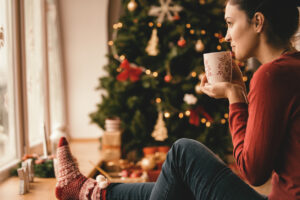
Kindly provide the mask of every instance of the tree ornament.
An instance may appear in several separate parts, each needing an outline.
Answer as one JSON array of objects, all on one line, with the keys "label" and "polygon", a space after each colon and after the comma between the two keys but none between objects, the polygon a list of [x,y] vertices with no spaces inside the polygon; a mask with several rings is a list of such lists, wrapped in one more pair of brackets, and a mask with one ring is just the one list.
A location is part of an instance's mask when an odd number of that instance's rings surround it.
[{"label": "tree ornament", "polygon": [[186,40],[181,36],[177,43],[178,45],[178,46],[183,48],[186,44]]},{"label": "tree ornament", "polygon": [[197,40],[197,41],[195,45],[195,50],[198,52],[202,52],[203,51],[205,47],[201,39]]},{"label": "tree ornament", "polygon": [[174,21],[180,20],[180,18],[179,14],[175,14],[173,18]]},{"label": "tree ornament", "polygon": [[165,82],[170,82],[172,80],[172,76],[169,74],[167,74],[164,78]]},{"label": "tree ornament", "polygon": [[172,21],[175,19],[172,17],[182,10],[182,7],[178,5],[171,6],[170,4],[173,4],[172,0],[160,0],[160,7],[155,6],[151,6],[150,10],[149,11],[148,15],[153,16],[159,17],[157,19],[157,23],[162,23],[167,17],[167,20]]},{"label": "tree ornament", "polygon": [[144,170],[149,171],[147,170],[152,170],[156,165],[156,164],[155,160],[153,156],[148,156],[150,157],[144,157],[140,162],[141,168]]},{"label": "tree ornament", "polygon": [[135,0],[130,0],[130,1],[127,6],[128,10],[131,12],[135,11],[137,7],[137,2],[136,4]]},{"label": "tree ornament", "polygon": [[135,82],[139,80],[141,75],[143,71],[141,67],[137,67],[131,66],[128,60],[126,59],[124,59],[119,67],[123,69],[116,77],[118,81],[127,81],[125,80],[130,79],[131,82]]},{"label": "tree ornament", "polygon": [[157,121],[151,136],[157,141],[163,141],[168,138],[168,134],[167,129],[165,126],[165,124],[163,120],[163,113],[161,112],[159,112]]},{"label": "tree ornament", "polygon": [[184,96],[184,100],[187,104],[192,105],[196,104],[197,100],[197,98],[192,94],[185,94]]},{"label": "tree ornament", "polygon": [[146,49],[145,49],[148,54],[148,55],[153,56],[157,56],[159,52],[158,48],[157,48],[159,40],[158,36],[157,35],[157,30],[155,27],[152,31],[152,34],[147,46]]}]

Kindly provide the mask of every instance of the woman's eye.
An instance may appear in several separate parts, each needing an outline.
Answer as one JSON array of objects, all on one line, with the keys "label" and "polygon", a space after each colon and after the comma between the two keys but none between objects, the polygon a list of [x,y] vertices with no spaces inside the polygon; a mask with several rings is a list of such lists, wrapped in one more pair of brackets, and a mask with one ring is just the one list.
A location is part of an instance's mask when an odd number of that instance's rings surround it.
[{"label": "woman's eye", "polygon": [[227,26],[231,26],[233,24],[231,22],[227,22]]}]

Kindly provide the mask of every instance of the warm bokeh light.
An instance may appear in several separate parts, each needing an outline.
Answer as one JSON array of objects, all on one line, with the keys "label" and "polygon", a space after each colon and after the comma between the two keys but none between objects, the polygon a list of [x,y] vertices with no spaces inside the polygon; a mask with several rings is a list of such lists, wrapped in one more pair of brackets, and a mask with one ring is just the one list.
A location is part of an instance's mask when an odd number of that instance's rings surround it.
[{"label": "warm bokeh light", "polygon": [[211,125],[211,123],[210,122],[206,122],[206,127],[210,127]]},{"label": "warm bokeh light", "polygon": [[165,112],[164,115],[165,118],[169,118],[170,117],[170,113],[169,112]]},{"label": "warm bokeh light", "polygon": [[185,114],[186,116],[190,116],[190,111],[188,110],[184,112],[186,113]]},{"label": "warm bokeh light", "polygon": [[156,98],[155,102],[156,100],[156,103],[161,103],[161,98]]},{"label": "warm bokeh light", "polygon": [[183,113],[179,113],[178,116],[180,119],[184,117],[184,114]]},{"label": "warm bokeh light", "polygon": [[197,73],[193,71],[191,74],[192,77],[196,77],[197,75]]},{"label": "warm bokeh light", "polygon": [[153,74],[151,74],[155,77],[158,77],[158,72],[153,72]]}]

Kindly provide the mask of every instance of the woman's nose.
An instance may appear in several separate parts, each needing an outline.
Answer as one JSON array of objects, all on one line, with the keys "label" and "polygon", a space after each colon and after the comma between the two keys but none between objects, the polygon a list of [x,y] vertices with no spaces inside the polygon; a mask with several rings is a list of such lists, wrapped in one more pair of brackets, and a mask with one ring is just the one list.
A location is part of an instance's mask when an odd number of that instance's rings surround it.
[{"label": "woman's nose", "polygon": [[225,41],[230,42],[231,40],[230,33],[229,35],[228,30],[225,37]]}]

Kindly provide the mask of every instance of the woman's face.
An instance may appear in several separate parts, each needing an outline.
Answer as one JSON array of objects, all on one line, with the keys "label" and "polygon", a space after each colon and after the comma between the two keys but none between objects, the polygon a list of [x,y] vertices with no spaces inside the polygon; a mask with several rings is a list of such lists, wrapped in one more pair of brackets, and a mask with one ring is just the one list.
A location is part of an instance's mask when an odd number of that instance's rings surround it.
[{"label": "woman's face", "polygon": [[226,38],[225,36],[226,41],[230,42],[230,44],[237,60],[245,60],[250,57],[254,56],[255,50],[256,49],[258,44],[257,35],[255,31],[253,23],[250,23],[245,12],[239,9],[237,5],[232,5],[228,2],[225,9],[225,20],[228,26],[227,31]]}]

